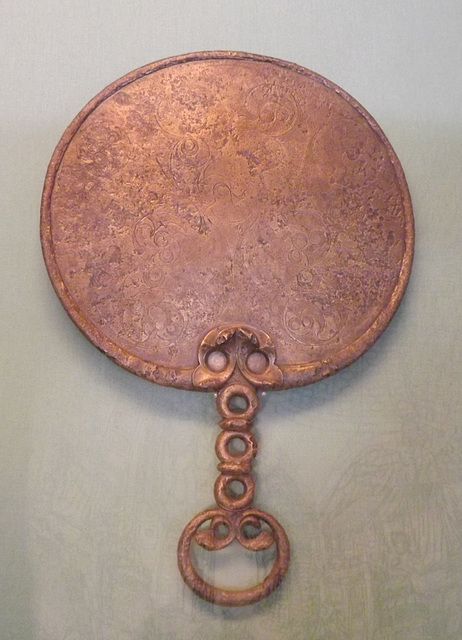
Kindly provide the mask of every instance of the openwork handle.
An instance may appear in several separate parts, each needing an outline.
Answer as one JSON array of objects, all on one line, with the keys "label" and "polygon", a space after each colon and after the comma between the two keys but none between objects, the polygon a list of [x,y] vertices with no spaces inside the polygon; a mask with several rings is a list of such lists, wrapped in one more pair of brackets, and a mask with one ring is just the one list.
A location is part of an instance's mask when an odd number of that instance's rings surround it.
[{"label": "openwork handle", "polygon": [[[290,556],[289,542],[284,530],[274,517],[262,511],[251,507],[254,495],[254,481],[251,475],[251,463],[257,452],[257,442],[251,432],[253,419],[258,411],[259,403],[255,387],[269,388],[282,380],[282,373],[275,364],[275,351],[269,336],[249,327],[230,326],[213,330],[202,341],[199,351],[199,364],[194,374],[195,385],[200,388],[221,389],[217,396],[217,409],[222,418],[220,424],[222,431],[217,438],[215,450],[219,461],[218,468],[221,474],[215,482],[214,493],[217,507],[206,510],[194,517],[183,531],[178,544],[178,562],[180,571],[186,584],[199,596],[215,604],[238,606],[254,603],[266,597],[279,585],[288,567]],[[226,548],[233,540],[237,540],[246,550],[259,551],[276,545],[276,557],[271,571],[262,582],[251,588],[240,590],[228,590],[214,587],[201,578],[192,564],[190,552],[193,541],[211,552]],[[231,443],[237,439],[243,444],[243,451],[232,450]],[[240,483],[242,491],[237,496],[230,490],[233,483]],[[241,408],[235,404],[238,400],[246,405]],[[208,527],[201,528],[208,522]]]}]

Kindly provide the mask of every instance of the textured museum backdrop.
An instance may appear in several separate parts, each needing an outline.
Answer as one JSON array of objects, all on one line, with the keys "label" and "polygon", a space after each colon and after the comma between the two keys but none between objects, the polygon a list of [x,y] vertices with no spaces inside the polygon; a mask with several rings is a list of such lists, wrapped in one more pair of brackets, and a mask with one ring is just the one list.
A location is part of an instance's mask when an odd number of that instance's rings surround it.
[{"label": "textured museum backdrop", "polygon": [[[361,0],[184,2],[50,0],[45,3],[4,0],[0,33],[2,63],[0,212],[1,226],[2,417],[0,459],[0,637],[10,640],[75,640],[258,639],[459,640],[462,636],[462,498],[461,363],[462,271],[461,243],[462,99],[461,3],[389,0],[376,4]],[[170,55],[215,49],[250,51],[296,62],[329,78],[354,96],[378,120],[403,165],[413,201],[416,224],[416,254],[410,284],[402,306],[379,342],[357,362],[334,377],[306,388],[270,393],[263,400],[256,428],[260,450],[256,466],[258,504],[284,522],[292,545],[292,561],[283,585],[265,601],[237,610],[213,606],[195,597],[183,583],[176,567],[176,544],[185,522],[214,499],[210,488],[217,474],[213,446],[217,431],[214,402],[211,396],[155,386],[120,369],[88,343],[69,320],[51,288],[42,259],[38,233],[40,197],[47,164],[67,123],[101,88],[136,67]],[[231,555],[212,563],[204,550],[200,557],[208,576],[231,579],[235,585],[261,574],[265,567]]]}]

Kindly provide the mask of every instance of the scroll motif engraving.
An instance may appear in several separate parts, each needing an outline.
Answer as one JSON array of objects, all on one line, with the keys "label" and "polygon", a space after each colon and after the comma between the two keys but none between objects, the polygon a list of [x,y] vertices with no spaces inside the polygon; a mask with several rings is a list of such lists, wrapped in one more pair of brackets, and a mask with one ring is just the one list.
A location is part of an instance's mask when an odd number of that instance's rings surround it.
[{"label": "scroll motif engraving", "polygon": [[157,160],[164,172],[173,182],[176,188],[188,195],[192,195],[200,190],[203,182],[205,170],[211,161],[211,154],[210,149],[206,142],[200,138],[190,136],[177,141],[171,150],[167,163],[163,163],[159,156]]},{"label": "scroll motif engraving", "polygon": [[[50,277],[67,311],[89,339],[123,367],[158,383],[190,389],[216,390],[221,432],[216,441],[219,475],[213,488],[217,506],[194,517],[181,535],[177,558],[184,580],[195,592],[214,603],[238,605],[259,601],[279,585],[289,563],[289,544],[283,529],[272,516],[252,507],[255,485],[250,469],[258,449],[251,425],[258,408],[257,389],[288,387],[311,383],[344,367],[364,352],[387,326],[405,290],[412,260],[413,226],[410,199],[398,159],[375,122],[356,102],[332,83],[294,65],[247,54],[212,52],[173,59],[142,68],[106,89],[82,111],[66,131],[49,166],[42,202],[42,241]],[[226,591],[207,584],[192,565],[190,553],[193,542],[214,553],[235,541],[252,552],[271,548],[277,552],[273,569],[260,585],[241,591]],[[244,449],[233,450],[234,440],[239,440]],[[197,340],[214,326],[204,339],[197,350]]]},{"label": "scroll motif engraving", "polygon": [[311,381],[321,362],[330,361],[333,371],[347,363],[350,344],[360,350],[385,328],[400,297],[409,271],[413,231],[410,205],[400,166],[383,134],[359,106],[335,87],[306,70],[265,60],[225,56],[196,58],[146,70],[106,95],[96,108],[81,116],[60,146],[60,161],[53,164],[45,205],[51,259],[66,294],[85,319],[84,326],[117,361],[156,381],[192,388],[198,337],[223,322],[264,327],[276,340],[280,364]]},{"label": "scroll motif engraving", "polygon": [[294,339],[302,343],[312,343],[317,344],[330,341],[337,336],[343,326],[344,320],[339,310],[332,305],[328,305],[328,299],[323,301],[320,295],[317,299],[306,296],[298,296],[287,304],[283,319],[286,330]]},{"label": "scroll motif engraving", "polygon": [[296,121],[298,113],[297,105],[293,96],[285,89],[280,85],[272,83],[268,84],[264,83],[257,86],[250,90],[245,101],[245,105],[249,114],[249,119],[253,125],[265,133],[271,136],[281,136],[288,132],[294,125]]}]

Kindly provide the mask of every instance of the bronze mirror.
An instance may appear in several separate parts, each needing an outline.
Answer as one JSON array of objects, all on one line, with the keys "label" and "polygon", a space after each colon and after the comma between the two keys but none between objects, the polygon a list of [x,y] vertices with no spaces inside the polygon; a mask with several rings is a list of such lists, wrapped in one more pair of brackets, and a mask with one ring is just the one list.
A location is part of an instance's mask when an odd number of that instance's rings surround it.
[{"label": "bronze mirror", "polygon": [[[258,601],[274,590],[283,578],[289,562],[289,541],[277,519],[253,506],[254,486],[250,468],[258,447],[251,430],[259,406],[258,391],[306,385],[326,377],[353,362],[373,344],[388,325],[401,300],[410,275],[414,237],[412,209],[405,178],[396,154],[376,122],[353,98],[325,78],[292,63],[251,54],[228,52],[207,52],[176,57],[142,67],[107,87],[79,113],[61,138],[49,166],[42,199],[41,237],[46,264],[54,288],[70,317],[93,344],[124,368],[155,383],[184,389],[214,391],[222,430],[216,441],[219,473],[214,490],[216,505],[194,517],[181,534],[178,549],[179,568],[187,585],[206,600],[223,605],[243,605]],[[225,590],[206,583],[193,565],[190,555],[192,541],[214,552],[235,541],[253,552],[275,546],[275,562],[262,583],[244,590]]]}]

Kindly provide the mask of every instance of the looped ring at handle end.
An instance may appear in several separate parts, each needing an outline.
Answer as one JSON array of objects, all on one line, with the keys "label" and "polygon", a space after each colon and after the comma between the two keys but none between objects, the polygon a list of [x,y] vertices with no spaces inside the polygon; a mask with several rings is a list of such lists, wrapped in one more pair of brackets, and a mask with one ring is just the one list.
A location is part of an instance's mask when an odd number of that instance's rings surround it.
[{"label": "looped ring at handle end", "polygon": [[[181,574],[185,582],[197,595],[214,604],[229,606],[242,606],[255,603],[265,598],[277,588],[286,573],[290,558],[290,545],[285,531],[275,518],[260,510],[252,508],[233,513],[219,508],[204,511],[193,518],[185,528],[180,538],[178,546],[178,563]],[[276,556],[274,564],[268,576],[260,583],[253,587],[241,590],[228,590],[212,586],[199,576],[191,561],[190,552],[191,543],[195,540],[198,544],[211,551],[221,549],[231,543],[236,538],[243,547],[256,551],[269,548],[272,544],[276,544]],[[245,536],[244,527],[248,524],[252,525],[258,532],[252,539]],[[222,525],[228,530],[224,537],[217,537],[217,524]],[[210,528],[199,530],[202,524],[210,520]],[[261,522],[268,524],[269,531],[261,529]]]}]

